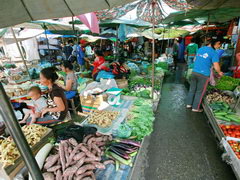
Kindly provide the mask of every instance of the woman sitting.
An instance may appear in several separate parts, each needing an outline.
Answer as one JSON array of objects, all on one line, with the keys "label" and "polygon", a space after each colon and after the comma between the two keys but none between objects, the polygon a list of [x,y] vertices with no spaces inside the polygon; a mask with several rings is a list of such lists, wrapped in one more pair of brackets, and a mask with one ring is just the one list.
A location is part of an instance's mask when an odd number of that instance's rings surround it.
[{"label": "woman sitting", "polygon": [[[48,87],[49,91],[47,95],[48,97],[47,103],[48,107],[42,110],[41,114],[41,118],[38,118],[35,123],[38,124],[47,125],[56,123],[60,122],[64,120],[67,114],[68,110],[67,100],[64,93],[64,90],[58,86],[55,82],[58,78],[58,76],[56,73],[56,69],[52,67],[50,67],[42,70],[40,74],[40,80],[41,84]],[[31,122],[31,118],[27,119],[27,124]]]},{"label": "woman sitting", "polygon": [[60,86],[65,90],[65,94],[67,99],[71,99],[76,96],[77,92],[78,82],[77,78],[73,70],[73,65],[69,62],[67,61],[63,63],[61,67],[62,71],[66,73],[66,75],[64,81],[64,86]]},{"label": "woman sitting", "polygon": [[90,65],[93,66],[93,69],[92,76],[95,81],[98,74],[101,70],[109,71],[110,69],[104,65],[105,61],[104,56],[102,52],[103,51],[97,50],[95,52],[95,57],[96,57],[92,65],[91,63]]}]

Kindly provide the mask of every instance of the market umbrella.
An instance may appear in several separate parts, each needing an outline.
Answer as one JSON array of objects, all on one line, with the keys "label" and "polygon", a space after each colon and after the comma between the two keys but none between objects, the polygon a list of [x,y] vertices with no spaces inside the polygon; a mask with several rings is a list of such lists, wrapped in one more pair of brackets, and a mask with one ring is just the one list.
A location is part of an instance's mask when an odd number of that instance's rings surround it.
[{"label": "market umbrella", "polygon": [[160,34],[160,38],[158,39],[164,39],[162,38],[167,39],[172,39],[182,36],[180,37],[184,37],[187,36],[190,32],[186,30],[182,30],[173,28],[174,29],[167,29],[162,33]]},{"label": "market umbrella", "polygon": [[138,18],[139,19],[129,20],[115,19],[113,20],[101,21],[100,24],[101,27],[115,27],[121,24],[126,24],[126,25],[135,27],[140,28],[144,28],[151,27],[152,25],[151,23],[144,21]]},{"label": "market umbrella", "polygon": [[170,27],[180,27],[192,25],[199,25],[200,23],[198,21],[194,20],[184,20],[180,21],[172,22],[167,26]]},{"label": "market umbrella", "polygon": [[[15,28],[20,27],[18,28],[35,29],[43,29],[45,25],[46,26],[48,30],[72,30],[72,26],[71,25],[66,23],[53,20],[41,20],[37,21],[32,21],[19,24],[14,26]],[[75,27],[79,30],[82,30],[79,27]]]},{"label": "market umbrella", "polygon": [[195,9],[210,9],[227,8],[233,8],[240,7],[240,1],[238,0],[186,0],[188,4],[189,4]]},{"label": "market umbrella", "polygon": [[201,9],[197,10],[196,9],[192,9],[186,12],[185,11],[181,11],[173,13],[172,13],[166,17],[162,22],[167,24],[173,22],[177,22],[182,21],[188,19],[192,20],[201,19],[206,21],[207,22],[224,22],[228,21],[232,19],[240,16],[240,8],[220,8],[218,9],[205,10]]},{"label": "market umbrella", "polygon": [[132,10],[136,8],[136,6],[138,3],[138,1],[128,4],[120,6],[115,7],[110,9],[100,10],[95,12],[98,18],[98,19],[103,21],[106,20],[110,20],[117,19],[123,16]]},{"label": "market umbrella", "polygon": [[[123,16],[134,9],[139,7],[141,8],[144,6],[148,6],[151,2],[153,0],[140,0],[133,2],[126,5],[119,6],[111,9],[107,9],[98,11],[96,11],[97,17],[101,20],[110,20],[117,19]],[[186,0],[154,0],[161,6],[159,6],[162,11],[163,9],[162,2],[164,2],[170,7],[177,10],[186,10],[191,8],[191,7],[187,2]],[[162,15],[162,13],[159,14]],[[143,8],[142,10],[144,10]],[[157,18],[158,20],[158,17]]]},{"label": "market umbrella", "polygon": [[88,0],[90,1],[82,0],[61,0],[63,1],[57,0],[29,0],[25,1],[13,0],[5,0],[1,1],[0,12],[0,28],[12,26],[20,23],[33,21],[43,19],[48,19],[64,17],[68,17],[77,16],[77,15],[104,9],[110,9],[117,6],[129,3],[135,1],[133,0]]}]

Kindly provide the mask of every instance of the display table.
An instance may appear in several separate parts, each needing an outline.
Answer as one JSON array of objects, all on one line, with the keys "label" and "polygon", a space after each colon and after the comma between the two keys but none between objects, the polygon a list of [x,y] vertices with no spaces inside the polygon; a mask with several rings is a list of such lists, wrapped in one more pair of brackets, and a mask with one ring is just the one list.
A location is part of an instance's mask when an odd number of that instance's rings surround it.
[{"label": "display table", "polygon": [[225,137],[223,132],[219,126],[216,119],[215,118],[213,113],[206,100],[207,99],[204,99],[202,105],[205,113],[209,121],[209,123],[211,126],[217,139],[219,140],[217,141],[221,141],[223,137]]},{"label": "display table", "polygon": [[[224,151],[222,158],[231,166],[234,173],[238,180],[239,178],[240,180],[240,159],[238,159],[232,148],[228,142],[228,140],[237,140],[236,138],[226,137],[223,132],[219,125],[218,121],[214,116],[213,112],[210,107],[206,99],[205,98],[202,105],[204,110],[204,111],[213,130],[214,134],[219,142],[222,146]],[[240,141],[239,138],[238,140]]]}]

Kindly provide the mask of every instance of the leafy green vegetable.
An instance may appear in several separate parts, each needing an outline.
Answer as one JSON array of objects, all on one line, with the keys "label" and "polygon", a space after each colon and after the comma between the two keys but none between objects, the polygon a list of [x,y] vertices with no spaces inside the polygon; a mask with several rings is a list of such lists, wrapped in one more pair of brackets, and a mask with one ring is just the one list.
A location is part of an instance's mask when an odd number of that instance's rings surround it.
[{"label": "leafy green vegetable", "polygon": [[239,84],[240,86],[240,80],[238,79],[233,78],[228,76],[224,76],[219,80],[217,81],[217,85],[214,87],[220,90],[228,90],[233,91]]},{"label": "leafy green vegetable", "polygon": [[134,107],[130,113],[130,115],[132,118],[127,123],[132,129],[132,131],[131,136],[135,136],[137,140],[142,140],[145,136],[150,135],[153,130],[153,126],[154,116],[152,108],[152,105],[150,100],[147,100],[140,98],[134,102],[135,107]]}]

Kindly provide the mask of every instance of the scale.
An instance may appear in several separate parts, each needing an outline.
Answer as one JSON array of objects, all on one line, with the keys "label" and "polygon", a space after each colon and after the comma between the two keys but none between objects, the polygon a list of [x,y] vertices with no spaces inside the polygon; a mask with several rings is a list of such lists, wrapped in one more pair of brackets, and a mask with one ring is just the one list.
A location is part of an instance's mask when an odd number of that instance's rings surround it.
[{"label": "scale", "polygon": [[111,88],[107,90],[106,93],[109,94],[108,101],[107,99],[108,103],[109,104],[112,106],[117,106],[121,104],[121,93],[122,89],[116,88]]}]

